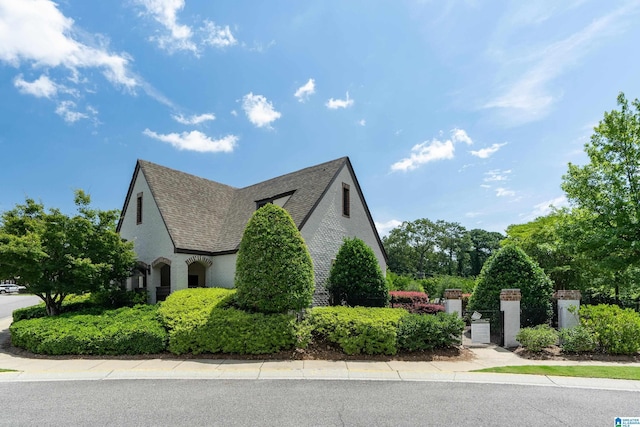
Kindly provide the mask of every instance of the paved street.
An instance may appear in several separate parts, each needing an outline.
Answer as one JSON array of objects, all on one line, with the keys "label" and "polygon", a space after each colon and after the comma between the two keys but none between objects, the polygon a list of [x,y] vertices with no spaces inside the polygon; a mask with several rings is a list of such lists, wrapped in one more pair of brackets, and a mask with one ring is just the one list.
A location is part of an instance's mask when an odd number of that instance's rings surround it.
[{"label": "paved street", "polygon": [[0,425],[63,425],[67,426],[108,425],[200,426],[209,425],[232,426],[256,425],[265,426],[444,426],[613,426],[614,417],[639,413],[639,394],[634,392],[512,385],[397,381],[349,381],[259,380],[150,380],[64,381],[13,383],[0,382],[4,409]]}]

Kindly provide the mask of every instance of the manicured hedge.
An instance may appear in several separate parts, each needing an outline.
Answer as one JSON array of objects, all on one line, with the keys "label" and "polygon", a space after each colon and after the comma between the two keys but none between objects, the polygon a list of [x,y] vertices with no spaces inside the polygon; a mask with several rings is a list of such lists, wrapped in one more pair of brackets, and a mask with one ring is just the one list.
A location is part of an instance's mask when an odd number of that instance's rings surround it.
[{"label": "manicured hedge", "polygon": [[168,350],[175,354],[191,353],[196,354],[202,353],[263,354],[274,353],[284,350],[293,349],[296,342],[296,316],[285,314],[272,314],[250,313],[234,308],[214,308],[210,313],[205,322],[196,325],[186,326],[178,322],[169,332],[169,343]]},{"label": "manicured hedge", "polygon": [[132,308],[123,308],[115,310],[103,311],[101,315],[80,313],[67,313],[51,317],[45,317],[23,320],[13,323],[10,328],[12,344],[38,354],[58,355],[69,354],[106,355],[159,353],[166,349],[167,334],[157,317],[157,307],[140,305]]},{"label": "manicured hedge", "polygon": [[[397,339],[397,331],[400,319],[408,313],[404,309],[385,308],[339,307],[316,307],[309,310],[300,330],[310,332],[312,339],[325,341],[338,346],[347,354],[383,354],[392,355],[398,352]],[[303,344],[306,339],[302,337]]]},{"label": "manicured hedge", "polygon": [[169,332],[169,350],[175,354],[192,353],[209,353],[266,354],[292,348],[296,343],[295,315],[250,313],[230,307],[235,290],[215,288],[181,290],[171,294],[159,309],[160,318]]},{"label": "manicured hedge", "polygon": [[[77,312],[86,310],[95,306],[90,299],[90,294],[84,294],[82,295],[68,295],[62,303],[62,313]],[[14,310],[12,315],[13,319],[13,322],[17,322],[21,320],[45,317],[47,316],[46,310],[44,302],[35,305]]]},{"label": "manicured hedge", "polygon": [[401,350],[411,351],[430,350],[438,348],[444,348],[460,344],[460,340],[465,326],[465,323],[460,319],[456,313],[449,314],[440,312],[434,315],[408,314],[402,317],[398,329],[398,345]]},{"label": "manicured hedge", "polygon": [[[62,304],[61,314],[65,313],[85,311],[89,310],[98,311],[106,309],[115,309],[123,307],[132,307],[139,304],[145,304],[147,300],[147,294],[117,289],[113,289],[78,295],[73,294],[67,295]],[[46,310],[44,302],[33,306],[18,309],[13,311],[13,321],[16,322],[22,320],[43,317],[47,316]]]},{"label": "manicured hedge", "polygon": [[234,289],[216,288],[194,288],[181,290],[171,293],[164,302],[162,302],[158,311],[162,322],[169,331],[179,328],[188,328],[197,326],[206,323],[213,308],[229,305],[236,291]]}]

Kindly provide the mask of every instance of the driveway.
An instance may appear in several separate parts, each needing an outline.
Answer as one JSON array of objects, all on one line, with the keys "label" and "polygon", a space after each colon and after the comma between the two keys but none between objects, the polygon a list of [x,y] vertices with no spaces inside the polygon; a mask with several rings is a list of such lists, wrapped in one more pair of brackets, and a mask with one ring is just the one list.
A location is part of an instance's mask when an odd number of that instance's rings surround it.
[{"label": "driveway", "polygon": [[39,297],[31,295],[21,294],[0,294],[0,319],[12,316],[12,312],[17,309],[30,306],[35,305],[42,301]]}]

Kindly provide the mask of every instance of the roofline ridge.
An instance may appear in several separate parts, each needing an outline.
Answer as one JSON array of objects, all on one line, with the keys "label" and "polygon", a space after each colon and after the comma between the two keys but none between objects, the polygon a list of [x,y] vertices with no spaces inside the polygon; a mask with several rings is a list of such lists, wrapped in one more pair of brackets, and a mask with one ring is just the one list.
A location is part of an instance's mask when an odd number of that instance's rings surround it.
[{"label": "roofline ridge", "polygon": [[279,179],[292,175],[301,173],[313,168],[317,168],[332,163],[340,161],[346,162],[350,160],[348,156],[344,156],[339,158],[328,161],[310,166],[280,175],[252,184],[242,188],[238,188],[238,190],[244,190],[249,189],[256,186],[265,184],[267,182]]}]

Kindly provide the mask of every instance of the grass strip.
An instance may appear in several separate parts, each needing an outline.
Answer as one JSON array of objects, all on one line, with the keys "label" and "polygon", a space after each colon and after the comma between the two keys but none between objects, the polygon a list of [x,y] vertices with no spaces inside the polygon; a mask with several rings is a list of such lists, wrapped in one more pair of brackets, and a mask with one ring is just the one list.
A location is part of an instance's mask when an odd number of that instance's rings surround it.
[{"label": "grass strip", "polygon": [[596,378],[622,379],[631,380],[640,380],[640,367],[610,366],[566,366],[556,365],[552,366],[546,365],[526,365],[522,366],[509,366],[489,368],[473,371],[474,372],[508,373],[515,374],[530,374],[535,375],[558,376]]}]

